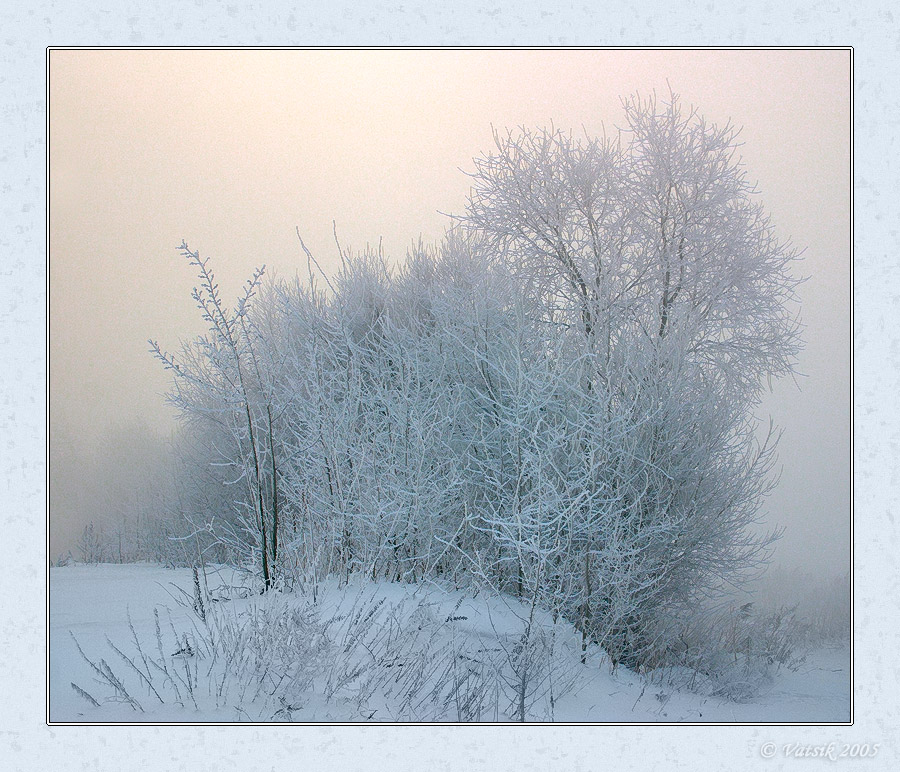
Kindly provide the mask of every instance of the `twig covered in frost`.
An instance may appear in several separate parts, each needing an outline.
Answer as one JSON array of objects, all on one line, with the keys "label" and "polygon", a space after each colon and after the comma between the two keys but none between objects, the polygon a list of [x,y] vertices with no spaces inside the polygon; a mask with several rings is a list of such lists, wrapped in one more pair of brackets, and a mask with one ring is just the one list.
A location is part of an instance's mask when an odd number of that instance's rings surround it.
[{"label": "twig covered in frost", "polygon": [[74,691],[86,700],[90,702],[94,706],[99,708],[100,704],[86,691],[77,685],[73,682],[71,682],[71,686]]},{"label": "twig covered in frost", "polygon": [[140,670],[135,664],[133,660],[128,657],[117,647],[111,641],[106,635],[106,642],[110,647],[138,676],[141,680],[154,695],[162,705],[164,701],[154,686],[151,679]]}]

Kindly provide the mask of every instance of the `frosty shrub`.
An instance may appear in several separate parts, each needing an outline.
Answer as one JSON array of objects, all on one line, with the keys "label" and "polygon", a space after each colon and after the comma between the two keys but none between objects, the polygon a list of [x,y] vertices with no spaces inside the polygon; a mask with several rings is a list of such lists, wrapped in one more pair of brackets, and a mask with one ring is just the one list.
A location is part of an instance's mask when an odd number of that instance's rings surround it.
[{"label": "frosty shrub", "polygon": [[308,276],[268,282],[256,271],[232,310],[220,296],[208,259],[183,244],[181,252],[200,277],[194,297],[210,330],[172,356],[153,343],[153,352],[175,376],[171,400],[181,411],[190,462],[181,465],[179,537],[234,563],[255,566],[264,589],[312,585],[336,575],[419,582],[434,579],[492,588],[578,625],[585,646],[600,644],[615,663],[638,668],[674,641],[659,641],[664,620],[688,613],[764,566],[774,534],[756,535],[762,503],[772,486],[778,430],[760,433],[756,413],[766,379],[791,373],[799,344],[791,248],[777,239],[737,156],[737,132],[684,109],[674,95],[667,101],[635,98],[625,101],[625,126],[616,137],[578,139],[557,130],[497,134],[495,151],[475,160],[469,205],[438,246],[415,245],[401,264],[390,263],[380,250],[342,254],[341,271],[326,277],[301,240]]},{"label": "frosty shrub", "polygon": [[697,613],[693,617],[670,622],[667,629],[656,638],[666,644],[645,661],[646,672],[652,682],[735,701],[745,701],[758,696],[770,683],[780,667],[795,671],[804,661],[809,626],[797,615],[796,608],[781,607],[773,611],[758,613],[754,603],[749,602],[737,607],[730,607],[717,613]]}]

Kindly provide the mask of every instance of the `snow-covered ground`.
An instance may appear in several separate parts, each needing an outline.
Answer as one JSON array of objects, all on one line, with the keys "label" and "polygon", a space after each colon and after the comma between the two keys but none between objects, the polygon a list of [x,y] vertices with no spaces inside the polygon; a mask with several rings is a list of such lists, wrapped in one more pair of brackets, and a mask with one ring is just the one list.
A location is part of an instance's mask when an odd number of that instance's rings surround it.
[{"label": "snow-covered ground", "polygon": [[[459,720],[515,721],[523,658],[517,648],[529,610],[514,601],[413,585],[327,582],[319,586],[312,604],[312,588],[266,600],[240,591],[239,577],[228,570],[209,574],[208,583],[216,602],[207,603],[205,626],[191,608],[192,573],[148,564],[67,566],[50,570],[49,689],[51,722],[158,722]],[[849,722],[851,654],[846,643],[811,651],[797,670],[780,669],[757,697],[747,702],[732,702],[653,682],[622,667],[611,674],[607,658],[595,650],[582,665],[578,637],[573,628],[538,615],[539,643],[526,667],[526,719],[565,722]],[[99,708],[72,687],[72,682],[99,703]],[[103,673],[122,684],[120,692]],[[74,639],[95,668],[80,655]]]}]

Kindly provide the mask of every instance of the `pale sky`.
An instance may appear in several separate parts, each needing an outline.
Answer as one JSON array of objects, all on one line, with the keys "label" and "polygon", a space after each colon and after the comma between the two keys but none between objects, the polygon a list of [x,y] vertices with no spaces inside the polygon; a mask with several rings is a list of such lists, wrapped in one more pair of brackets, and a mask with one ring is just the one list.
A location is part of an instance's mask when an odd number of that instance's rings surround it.
[{"label": "pale sky", "polygon": [[146,349],[149,336],[170,349],[203,328],[189,293],[196,279],[175,250],[183,239],[212,259],[225,298],[233,298],[253,268],[265,262],[268,272],[287,276],[304,269],[295,225],[326,271],[338,264],[332,221],[343,246],[359,249],[382,240],[386,255],[399,262],[413,240],[438,241],[451,214],[463,211],[473,158],[492,148],[492,129],[553,126],[596,135],[623,123],[620,99],[636,92],[668,94],[669,86],[710,121],[742,126],[742,157],[780,236],[807,250],[797,272],[809,278],[800,288],[806,347],[798,368],[805,377],[776,383],[761,412],[783,427],[781,485],[768,501],[769,522],[787,529],[777,554],[785,565],[813,558],[817,564],[849,569],[850,497],[850,51],[560,51],[52,51],[50,57],[50,398],[51,558],[73,545],[82,527],[121,486],[140,476],[134,470],[156,447],[153,434],[167,435],[174,419],[162,400],[169,379]]}]

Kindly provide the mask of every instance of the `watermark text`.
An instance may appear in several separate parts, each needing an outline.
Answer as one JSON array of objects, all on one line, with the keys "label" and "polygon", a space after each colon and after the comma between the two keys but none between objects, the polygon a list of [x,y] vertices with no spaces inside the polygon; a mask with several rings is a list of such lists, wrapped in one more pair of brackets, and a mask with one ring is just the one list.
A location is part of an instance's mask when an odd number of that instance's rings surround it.
[{"label": "watermark text", "polygon": [[768,759],[776,757],[801,759],[808,758],[816,758],[837,761],[843,759],[855,759],[874,758],[879,753],[880,743],[845,743],[831,742],[819,744],[795,743],[788,743],[781,745],[771,742],[765,742],[759,747],[759,752],[762,757]]}]

